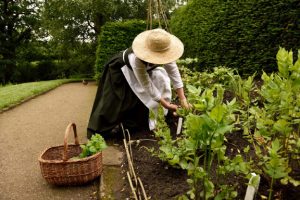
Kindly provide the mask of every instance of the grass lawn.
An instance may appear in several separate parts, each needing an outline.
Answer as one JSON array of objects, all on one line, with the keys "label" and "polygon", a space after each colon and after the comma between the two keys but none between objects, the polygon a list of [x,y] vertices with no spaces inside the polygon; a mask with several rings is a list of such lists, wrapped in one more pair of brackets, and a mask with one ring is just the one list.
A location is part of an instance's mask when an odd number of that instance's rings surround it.
[{"label": "grass lawn", "polygon": [[71,82],[78,81],[78,79],[60,79],[58,80],[45,81],[35,82],[23,83],[21,84],[0,86],[0,111],[6,108],[11,107],[27,99],[35,96],[45,92],[61,85],[65,83]]}]

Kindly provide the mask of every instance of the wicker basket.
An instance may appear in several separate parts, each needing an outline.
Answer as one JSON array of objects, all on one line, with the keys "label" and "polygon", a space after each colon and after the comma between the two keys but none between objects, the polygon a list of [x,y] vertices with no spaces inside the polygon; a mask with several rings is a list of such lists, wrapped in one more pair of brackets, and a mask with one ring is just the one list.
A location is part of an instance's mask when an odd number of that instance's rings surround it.
[{"label": "wicker basket", "polygon": [[[51,147],[47,149],[40,155],[39,160],[42,175],[46,180],[49,183],[57,185],[81,185],[93,180],[101,174],[103,169],[102,164],[102,152],[98,152],[98,153],[88,157],[80,159],[70,160],[68,159],[77,156],[81,153],[81,148],[78,139],[77,135],[76,126],[73,122],[67,126],[64,138],[64,145],[59,146]],[[75,140],[75,144],[71,145],[67,145],[67,139],[72,127],[73,129]]]}]

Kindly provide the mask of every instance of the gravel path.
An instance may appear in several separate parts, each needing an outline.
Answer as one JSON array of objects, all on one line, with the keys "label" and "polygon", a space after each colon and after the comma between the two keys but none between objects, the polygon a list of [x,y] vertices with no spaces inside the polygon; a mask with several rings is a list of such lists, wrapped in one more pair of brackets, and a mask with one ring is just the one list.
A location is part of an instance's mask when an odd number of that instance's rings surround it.
[{"label": "gravel path", "polygon": [[[49,147],[63,144],[64,131],[69,122],[75,122],[77,126],[80,142],[83,143],[86,141],[86,130],[88,119],[97,88],[95,84],[84,85],[81,83],[70,83],[61,86],[43,95],[39,96],[12,109],[0,114],[0,200],[53,200],[57,199],[80,200],[96,199],[96,194],[99,187],[98,180],[86,186],[74,187],[57,187],[47,184],[41,175],[38,159],[43,150]],[[69,137],[69,142],[73,142],[73,137]]]}]

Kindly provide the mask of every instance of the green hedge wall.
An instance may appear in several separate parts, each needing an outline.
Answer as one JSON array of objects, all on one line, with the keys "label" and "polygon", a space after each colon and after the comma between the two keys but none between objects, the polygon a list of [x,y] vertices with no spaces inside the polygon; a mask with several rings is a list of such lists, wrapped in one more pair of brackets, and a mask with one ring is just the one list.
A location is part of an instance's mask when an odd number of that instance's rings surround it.
[{"label": "green hedge wall", "polygon": [[248,75],[262,70],[269,72],[277,70],[276,65],[276,54],[280,46],[284,47],[288,49],[296,50],[300,48],[300,0],[276,0],[272,1],[268,0],[230,0],[226,1],[214,0],[191,0],[188,4],[175,12],[171,20],[171,26],[173,33],[181,39],[185,45],[185,52],[184,57],[197,57],[199,61],[198,70],[212,68],[220,65],[238,69],[241,74]]},{"label": "green hedge wall", "polygon": [[98,38],[98,45],[96,54],[96,58],[95,69],[96,79],[98,79],[106,62],[114,55],[120,51],[124,50],[131,46],[132,42],[136,35],[143,31],[145,31],[147,26],[145,21],[137,20],[127,20],[129,21],[116,22],[112,22],[108,23],[102,27],[102,30]]}]

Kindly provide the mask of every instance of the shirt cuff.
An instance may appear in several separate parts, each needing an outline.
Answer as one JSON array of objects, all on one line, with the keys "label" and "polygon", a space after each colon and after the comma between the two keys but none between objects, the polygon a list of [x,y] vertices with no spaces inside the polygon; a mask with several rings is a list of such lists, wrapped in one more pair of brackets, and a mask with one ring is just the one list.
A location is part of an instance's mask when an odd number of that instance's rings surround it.
[{"label": "shirt cuff", "polygon": [[184,86],[182,82],[180,83],[174,84],[173,86],[175,90],[179,88],[183,88],[183,86]]},{"label": "shirt cuff", "polygon": [[161,95],[159,95],[153,98],[153,100],[157,102],[159,102],[161,98]]}]

